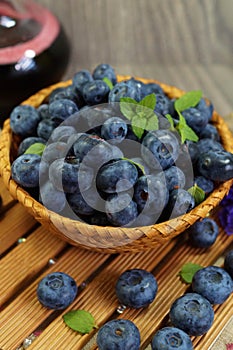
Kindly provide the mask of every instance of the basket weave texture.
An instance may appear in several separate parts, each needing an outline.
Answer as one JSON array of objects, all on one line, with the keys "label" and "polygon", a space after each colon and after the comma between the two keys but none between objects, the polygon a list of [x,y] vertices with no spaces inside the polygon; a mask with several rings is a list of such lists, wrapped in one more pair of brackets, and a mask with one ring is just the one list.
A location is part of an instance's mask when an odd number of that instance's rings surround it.
[{"label": "basket weave texture", "polygon": [[[40,203],[32,197],[11,178],[11,163],[14,158],[20,140],[12,132],[10,126],[10,120],[6,119],[0,137],[0,173],[6,186],[14,199],[20,202],[34,218],[44,226],[50,232],[57,235],[62,239],[75,246],[106,253],[137,252],[153,248],[177,236],[197,221],[203,218],[211,212],[220,202],[227,193],[233,183],[233,179],[220,184],[215,189],[204,201],[185,215],[161,223],[148,226],[128,228],[122,227],[98,226],[92,225],[79,221],[67,218],[48,210]],[[212,121],[217,128],[221,137],[221,142],[226,150],[233,153],[233,135],[222,117],[214,110]],[[51,86],[40,91],[23,102],[23,104],[28,104],[37,107],[46,100],[46,99],[55,88],[67,86],[71,84],[71,79]],[[177,98],[186,92],[173,86],[166,85],[155,80],[135,77],[145,83],[155,82],[160,84],[166,94],[171,98]],[[129,76],[118,76],[118,82],[129,78]]]}]

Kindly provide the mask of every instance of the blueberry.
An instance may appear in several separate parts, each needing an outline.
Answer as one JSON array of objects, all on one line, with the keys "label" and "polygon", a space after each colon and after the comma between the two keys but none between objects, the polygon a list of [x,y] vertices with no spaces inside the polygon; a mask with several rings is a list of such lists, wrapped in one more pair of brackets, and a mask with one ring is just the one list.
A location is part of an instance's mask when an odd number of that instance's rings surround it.
[{"label": "blueberry", "polygon": [[127,270],[121,274],[116,283],[115,289],[117,297],[121,304],[133,308],[139,308],[146,307],[153,302],[156,296],[158,288],[157,282],[153,274],[145,270],[141,269],[130,269],[132,270]]},{"label": "blueberry", "polygon": [[163,115],[170,113],[170,103],[171,103],[169,98],[163,93],[162,94],[158,93],[157,95],[156,93],[156,99],[155,112],[157,112]]},{"label": "blueberry", "polygon": [[100,329],[97,334],[97,343],[99,350],[139,350],[141,341],[140,337],[140,333],[136,325],[132,321],[123,319],[117,319],[106,322]]},{"label": "blueberry", "polygon": [[151,342],[152,350],[176,350],[174,349],[181,350],[193,350],[193,347],[192,342],[188,334],[181,330],[181,329],[174,327],[165,327],[160,329],[154,334],[154,335]]},{"label": "blueberry", "polygon": [[137,205],[132,199],[130,195],[126,192],[122,192],[115,195],[111,195],[113,196],[108,197],[105,203],[105,210],[108,220],[115,226],[130,226],[137,217],[138,215]]},{"label": "blueberry", "polygon": [[52,91],[52,92],[49,97],[49,104],[50,104],[56,100],[65,99],[71,100],[72,101],[79,107],[81,107],[82,106],[84,102],[82,97],[80,93],[76,90],[75,86],[73,84],[63,88],[58,88]]},{"label": "blueberry", "polygon": [[49,210],[51,210],[57,213],[60,213],[65,208],[66,202],[66,197],[64,193],[58,190],[53,185],[51,181],[46,181],[45,183],[40,186],[40,200],[45,207]]},{"label": "blueberry", "polygon": [[76,90],[82,94],[83,93],[83,89],[85,85],[89,82],[93,81],[93,78],[91,73],[87,70],[83,69],[74,74],[72,81],[74,86]]},{"label": "blueberry", "polygon": [[149,166],[154,169],[157,170],[165,169],[169,167],[174,164],[174,163],[178,157],[179,153],[179,143],[177,138],[175,134],[167,130],[158,130],[154,131],[148,132],[142,141],[141,153],[142,157]]},{"label": "blueberry", "polygon": [[40,137],[46,140],[50,140],[49,139],[53,131],[58,125],[59,123],[56,122],[50,119],[42,119],[39,123],[37,127],[37,133],[38,137]]},{"label": "blueberry", "polygon": [[167,214],[169,214],[169,218],[174,218],[184,214],[188,212],[192,209],[193,209],[195,205],[195,201],[193,197],[187,190],[180,188],[179,189],[175,189],[170,192],[169,200],[168,204],[166,208]]},{"label": "blueberry", "polygon": [[40,121],[40,117],[38,112],[37,109],[32,106],[28,105],[20,105],[16,107],[15,107],[11,113],[10,116],[10,126],[13,132],[18,135],[25,138],[26,137],[36,135],[37,126]]},{"label": "blueberry", "polygon": [[43,161],[44,161],[48,163],[52,163],[53,161],[62,157],[65,157],[68,151],[67,143],[59,141],[57,142],[53,142],[47,145],[45,149],[44,150],[42,157]]},{"label": "blueberry", "polygon": [[210,121],[212,117],[214,109],[213,104],[211,102],[207,103],[204,98],[202,98],[196,107],[199,111],[208,115],[208,121]]},{"label": "blueberry", "polygon": [[226,255],[224,261],[224,268],[229,274],[232,278],[233,280],[233,250],[230,250]]},{"label": "blueberry", "polygon": [[208,151],[200,156],[197,163],[197,168],[200,174],[205,177],[213,181],[223,182],[224,181],[230,180],[233,176],[233,154],[229,152],[222,150],[224,151]]},{"label": "blueberry", "polygon": [[229,297],[233,290],[233,282],[231,276],[223,268],[216,266],[208,266],[197,271],[194,275],[192,281],[192,290],[195,292],[200,294],[208,300],[212,304],[221,304]]},{"label": "blueberry", "polygon": [[206,195],[210,194],[214,189],[214,182],[211,180],[206,178],[206,177],[199,175],[194,178],[194,183],[205,192]]},{"label": "blueberry", "polygon": [[35,136],[29,136],[22,140],[20,144],[19,143],[18,152],[18,156],[23,154],[30,146],[36,143],[41,143],[46,144],[46,140],[45,140],[42,138]]},{"label": "blueberry", "polygon": [[180,188],[184,188],[186,179],[185,176],[184,172],[178,167],[176,166],[172,166],[170,167],[164,171],[164,175],[166,180],[168,190],[171,191],[174,189]]},{"label": "blueberry", "polygon": [[33,154],[23,154],[16,158],[13,162],[11,167],[11,171],[12,177],[17,183],[23,187],[35,187],[39,185],[39,175],[41,158],[39,155]]},{"label": "blueberry", "polygon": [[213,245],[215,242],[219,233],[219,228],[215,220],[214,220],[210,218],[205,218],[200,221],[198,221],[191,226],[187,231],[190,241],[193,246],[203,248],[207,248]]},{"label": "blueberry", "polygon": [[222,151],[223,149],[223,147],[221,143],[215,140],[207,138],[203,138],[205,139],[199,139],[199,140],[196,144],[198,148],[199,154],[205,153],[206,152],[210,150],[217,151]]},{"label": "blueberry", "polygon": [[169,314],[172,325],[182,330],[188,334],[192,336],[199,336],[205,334],[211,327],[213,323],[214,317],[214,311],[211,304],[206,298],[201,295],[197,293],[186,293],[174,301],[171,306]]},{"label": "blueberry", "polygon": [[92,215],[95,213],[95,209],[99,207],[98,201],[98,197],[94,196],[94,193],[92,189],[88,189],[88,190],[80,192],[78,191],[73,193],[67,194],[67,199],[68,203],[75,214],[80,215],[88,215],[86,216]]},{"label": "blueberry", "polygon": [[220,142],[220,136],[216,127],[213,125],[209,123],[199,132],[198,137],[199,135],[199,139],[205,139],[203,138],[210,139],[211,139],[215,141]]},{"label": "blueberry", "polygon": [[106,140],[114,144],[119,143],[123,140],[125,139],[127,132],[127,124],[122,118],[118,117],[112,117],[110,118],[104,122],[101,128],[101,137]]},{"label": "blueberry", "polygon": [[37,109],[37,110],[39,114],[40,120],[45,119],[46,119],[50,118],[49,113],[49,107],[48,103],[42,103]]},{"label": "blueberry", "polygon": [[134,199],[138,206],[139,212],[143,211],[144,215],[153,214],[155,222],[161,214],[168,201],[169,196],[167,186],[166,180],[162,172],[158,174],[154,174],[144,175],[139,178],[134,187]]},{"label": "blueberry", "polygon": [[62,272],[52,272],[44,277],[39,283],[37,289],[37,296],[40,303],[47,308],[52,309],[59,310],[64,309],[70,305],[74,300],[77,294],[78,290],[77,284],[73,278],[67,274]]},{"label": "blueberry", "polygon": [[197,133],[199,133],[207,124],[209,120],[208,117],[210,116],[205,111],[201,111],[194,107],[192,107],[183,111],[182,114],[185,119],[187,124]]},{"label": "blueberry", "polygon": [[78,108],[76,104],[72,101],[68,99],[58,99],[60,100],[55,100],[49,104],[49,112],[51,120],[56,121],[54,122],[60,123],[62,122],[72,115],[78,112],[79,109]]},{"label": "blueberry", "polygon": [[145,96],[153,93],[156,94],[164,94],[162,87],[158,84],[154,83],[146,83],[148,84],[143,84],[141,88],[142,97],[146,97]]},{"label": "blueberry", "polygon": [[91,105],[99,104],[102,103],[107,102],[108,96],[110,90],[107,84],[102,80],[96,80],[86,83],[83,89],[83,97],[86,103],[86,104]]},{"label": "blueberry", "polygon": [[53,142],[67,142],[67,141],[71,135],[76,134],[76,129],[72,126],[65,125],[61,125],[59,126],[53,130],[50,141]]},{"label": "blueberry", "polygon": [[130,84],[126,82],[120,82],[116,84],[110,92],[108,98],[108,102],[113,103],[118,103],[122,97],[128,97],[132,98],[137,101],[141,100],[140,99],[140,93],[138,87],[132,84]]},{"label": "blueberry", "polygon": [[95,80],[101,80],[104,78],[108,78],[112,83],[114,85],[116,84],[117,80],[116,74],[112,66],[108,64],[99,64],[94,70],[92,75]]},{"label": "blueberry", "polygon": [[133,163],[125,159],[121,159],[117,160],[113,160],[108,163],[103,165],[99,170],[96,176],[96,185],[99,190],[109,193],[112,193],[126,191],[132,188],[136,182],[138,177],[138,173],[137,168]]}]

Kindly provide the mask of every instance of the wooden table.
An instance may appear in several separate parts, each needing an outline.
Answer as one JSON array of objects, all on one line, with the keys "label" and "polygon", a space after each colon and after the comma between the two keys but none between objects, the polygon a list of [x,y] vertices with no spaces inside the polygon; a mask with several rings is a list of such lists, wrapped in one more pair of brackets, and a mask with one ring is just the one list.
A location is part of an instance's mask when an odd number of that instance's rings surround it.
[{"label": "wooden table", "polygon": [[[13,200],[0,179],[0,192],[3,198],[3,208],[0,218],[0,252],[1,256],[0,267],[1,282],[0,287],[0,350],[7,350],[23,349],[21,345],[31,341],[31,334],[37,335],[35,339],[30,346],[30,350],[96,350],[95,336],[98,330],[94,328],[91,333],[82,335],[68,328],[63,321],[62,315],[70,310],[83,309],[91,312],[95,319],[98,327],[113,318],[125,318],[134,321],[141,333],[141,349],[151,349],[149,344],[153,334],[156,330],[168,324],[168,312],[172,302],[191,287],[182,282],[178,274],[183,264],[189,262],[197,263],[203,266],[213,264],[222,265],[225,252],[233,246],[233,236],[229,236],[220,228],[220,234],[215,244],[207,250],[199,249],[191,247],[184,235],[156,248],[145,252],[130,254],[116,254],[112,255],[93,252],[73,247],[56,237],[41,226],[29,215],[21,205]],[[119,304],[114,291],[114,286],[119,275],[128,268],[142,268],[152,272],[158,280],[158,293],[155,300],[148,308],[139,310],[127,309],[121,314],[117,312]],[[44,308],[37,300],[36,291],[37,285],[41,278],[51,271],[61,271],[70,274],[76,281],[80,290],[74,302],[65,311],[54,311]],[[233,343],[233,293],[226,302],[221,305],[214,306],[215,316],[214,324],[205,336],[192,338],[195,350],[226,350],[226,343]]]}]

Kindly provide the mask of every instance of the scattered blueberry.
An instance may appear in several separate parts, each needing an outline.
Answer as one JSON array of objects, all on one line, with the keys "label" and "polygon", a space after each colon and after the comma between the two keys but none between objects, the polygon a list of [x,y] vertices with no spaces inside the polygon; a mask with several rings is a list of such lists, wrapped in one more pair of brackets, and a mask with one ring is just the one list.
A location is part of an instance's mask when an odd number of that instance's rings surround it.
[{"label": "scattered blueberry", "polygon": [[158,288],[157,282],[153,274],[145,270],[141,269],[130,269],[132,270],[127,270],[121,274],[117,281],[115,288],[117,297],[121,304],[133,308],[139,308],[146,307],[153,302],[156,296]]},{"label": "scattered blueberry", "polygon": [[140,333],[136,325],[132,321],[124,319],[117,319],[106,322],[100,329],[97,334],[97,343],[99,350],[139,350],[141,341],[140,337]]},{"label": "scattered blueberry", "polygon": [[233,280],[233,250],[230,250],[226,255],[224,261],[224,268],[229,274],[232,278]]},{"label": "scattered blueberry", "polygon": [[200,221],[195,222],[187,231],[191,244],[196,247],[204,248],[208,248],[214,244],[216,240],[219,233],[219,228],[215,220],[214,220],[210,218],[205,218]]},{"label": "scattered blueberry", "polygon": [[154,335],[151,342],[152,350],[176,350],[174,349],[181,350],[193,350],[193,347],[192,342],[189,335],[180,329],[175,327],[166,327],[159,329]]},{"label": "scattered blueberry", "polygon": [[221,304],[229,297],[233,290],[233,282],[231,277],[223,268],[216,266],[208,266],[197,271],[194,275],[192,281],[192,287],[193,291],[200,294],[207,299],[208,299],[211,304]]},{"label": "scattered blueberry", "polygon": [[199,336],[205,334],[211,327],[213,323],[214,317],[214,311],[210,302],[206,298],[201,295],[197,293],[186,293],[174,301],[171,306],[169,314],[171,322],[173,326],[183,330],[183,331],[192,336]]},{"label": "scattered blueberry", "polygon": [[77,284],[73,278],[67,274],[62,272],[52,272],[44,277],[39,283],[37,289],[37,296],[40,303],[47,308],[52,309],[59,310],[64,309],[70,305],[74,300],[77,294],[78,290]]}]

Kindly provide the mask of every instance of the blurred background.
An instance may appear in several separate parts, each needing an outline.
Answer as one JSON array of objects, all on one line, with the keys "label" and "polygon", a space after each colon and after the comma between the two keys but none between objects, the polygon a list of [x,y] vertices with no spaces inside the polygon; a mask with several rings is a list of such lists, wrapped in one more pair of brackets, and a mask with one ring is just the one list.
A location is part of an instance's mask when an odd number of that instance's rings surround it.
[{"label": "blurred background", "polygon": [[115,69],[117,74],[126,74],[148,78],[154,78],[166,83],[186,90],[201,89],[206,97],[212,100],[217,111],[225,116],[233,111],[232,89],[233,75],[233,23],[232,19],[233,9],[233,0],[107,0],[37,0],[37,2],[49,8],[60,20],[70,41],[72,50],[70,62],[63,79],[69,79],[77,71],[83,68],[93,70],[98,63],[110,63]]}]

